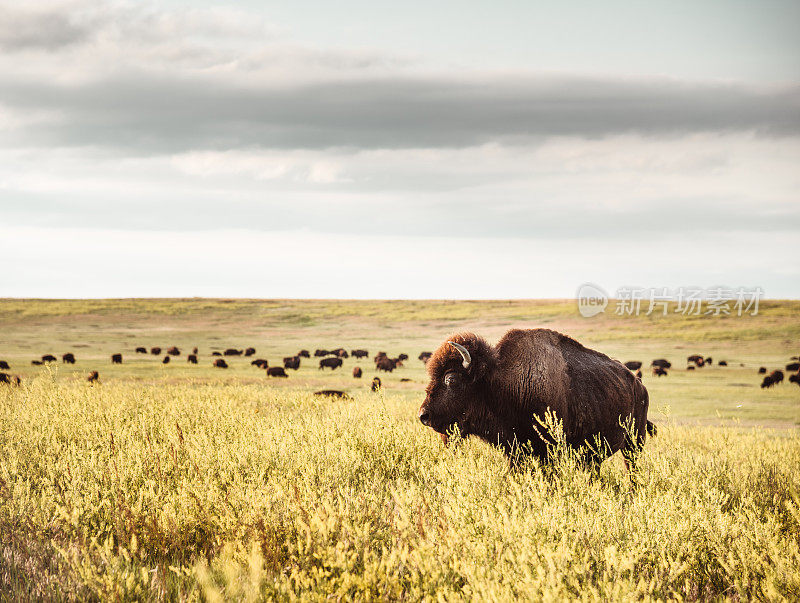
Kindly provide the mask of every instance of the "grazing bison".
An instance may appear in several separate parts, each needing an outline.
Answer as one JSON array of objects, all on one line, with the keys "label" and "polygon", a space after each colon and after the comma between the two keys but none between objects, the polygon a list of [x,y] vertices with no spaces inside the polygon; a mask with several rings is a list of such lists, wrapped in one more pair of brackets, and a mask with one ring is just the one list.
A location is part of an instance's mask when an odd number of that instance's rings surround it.
[{"label": "grazing bison", "polygon": [[299,356],[293,356],[291,357],[287,357],[283,358],[284,368],[289,369],[298,370],[300,366],[300,360]]},{"label": "grazing bison", "polygon": [[791,372],[800,370],[800,362],[793,362],[795,363],[790,363],[786,365],[785,369],[787,370],[785,371]]},{"label": "grazing bison", "polygon": [[46,363],[49,362],[55,362],[58,360],[57,359],[54,355],[50,354],[46,354],[41,357],[42,362]]},{"label": "grazing bison", "polygon": [[398,356],[397,360],[401,362],[407,360],[408,360],[409,356],[407,354],[403,353],[402,353]]},{"label": "grazing bison", "polygon": [[377,370],[387,372],[392,372],[398,366],[398,362],[396,360],[386,357],[382,357],[376,364]]},{"label": "grazing bison", "polygon": [[424,363],[427,364],[432,355],[432,352],[424,351],[419,354],[418,359]]},{"label": "grazing bison", "polygon": [[328,355],[330,353],[326,350],[322,349],[316,349],[314,355],[316,357],[323,357]]},{"label": "grazing bison", "polygon": [[718,362],[718,366],[724,367],[728,366],[728,365],[727,361],[723,360],[722,360]]},{"label": "grazing bison", "polygon": [[161,353],[161,348],[159,347],[152,347],[150,351],[151,355],[160,355]]},{"label": "grazing bison", "polygon": [[213,365],[214,367],[219,368],[227,369],[228,365],[225,360],[221,358],[218,358],[214,360]]},{"label": "grazing bison", "polygon": [[758,370],[758,374],[766,374],[767,370],[767,368],[765,367],[760,367]]},{"label": "grazing bison", "polygon": [[436,350],[428,364],[430,380],[419,414],[420,421],[442,435],[455,426],[462,435],[473,435],[500,446],[509,456],[520,450],[544,460],[549,459],[551,439],[539,423],[549,410],[562,422],[566,441],[572,448],[582,448],[585,459],[596,467],[607,457],[620,449],[630,465],[643,445],[647,432],[654,435],[655,426],[647,420],[649,401],[647,389],[620,363],[560,333],[547,329],[515,330],[506,333],[494,348],[474,333],[464,333],[453,336]]},{"label": "grazing bison", "polygon": [[352,399],[350,395],[340,390],[335,390],[327,389],[314,392],[314,396],[324,397],[328,397],[344,399]]},{"label": "grazing bison", "polygon": [[345,359],[350,357],[347,351],[343,348],[339,348],[331,352],[337,357]]},{"label": "grazing bison", "polygon": [[796,383],[794,384],[800,385],[800,373],[796,373],[794,374],[793,374],[788,377],[788,381],[791,383]]},{"label": "grazing bison", "polygon": [[775,370],[770,374],[776,384],[782,383],[784,379],[784,375],[783,371],[779,370]]},{"label": "grazing bison", "polygon": [[352,372],[352,376],[355,378],[361,378],[362,376],[362,369],[359,367],[354,367]]},{"label": "grazing bison", "polygon": [[704,358],[700,355],[698,355],[694,354],[696,355],[691,355],[687,357],[687,362],[691,363],[695,363],[698,367],[702,367],[705,363],[705,362]]},{"label": "grazing bison", "polygon": [[163,358],[162,363],[163,364],[168,364],[170,361],[170,357],[171,356],[167,355]]},{"label": "grazing bison", "polygon": [[711,365],[713,364],[713,360],[712,357],[708,357],[706,358],[705,359],[705,364]]},{"label": "grazing bison", "polygon": [[212,356],[218,357],[222,356],[222,353],[218,351],[214,351],[213,353],[212,351]]},{"label": "grazing bison", "polygon": [[122,354],[118,353],[111,355],[112,364],[122,364]]},{"label": "grazing bison", "polygon": [[91,371],[88,375],[86,380],[90,383],[95,383],[99,382],[99,375],[98,371]]},{"label": "grazing bison", "polygon": [[166,353],[169,355],[175,356],[179,356],[181,352],[180,351],[176,346],[173,346],[168,349]]},{"label": "grazing bison", "polygon": [[267,369],[267,376],[272,377],[281,377],[286,378],[288,376],[283,367],[271,367]]},{"label": "grazing bison", "polygon": [[298,352],[297,356],[303,358],[310,358],[310,353],[307,349],[303,349]]},{"label": "grazing bison", "polygon": [[196,354],[190,354],[188,355],[187,356],[187,362],[193,364],[198,364],[198,359]]},{"label": "grazing bison", "polygon": [[642,362],[640,361],[628,361],[624,363],[625,367],[632,371],[636,371],[642,367]]},{"label": "grazing bison", "polygon": [[321,370],[327,367],[333,370],[343,365],[343,360],[338,357],[334,357],[330,358],[324,358],[319,361],[319,369]]},{"label": "grazing bison", "polygon": [[[656,366],[652,368],[652,374],[655,376],[668,376],[668,372],[665,368],[658,366]],[[691,367],[691,370],[694,370],[694,367]]]},{"label": "grazing bison", "polygon": [[262,369],[267,369],[269,366],[268,361],[265,359],[257,359],[252,361],[251,360],[251,365],[255,366]]},{"label": "grazing bison", "polygon": [[765,376],[761,384],[762,389],[771,387],[780,383],[784,380],[784,373],[779,370],[776,370]]},{"label": "grazing bison", "polygon": [[141,354],[146,354],[148,353],[146,348],[144,347],[137,347],[135,350],[136,353]]},{"label": "grazing bison", "polygon": [[62,362],[66,364],[75,364],[76,361],[73,353],[66,353],[62,355]]},{"label": "grazing bison", "polygon": [[696,367],[692,365],[688,365],[690,366],[687,366],[687,371],[691,371],[695,370]]},{"label": "grazing bison", "polygon": [[4,360],[0,360],[0,369],[10,370],[10,366],[7,361]]},{"label": "grazing bison", "polygon": [[660,367],[666,369],[667,369],[671,368],[671,364],[668,360],[661,358],[663,359],[656,359],[651,362],[651,366],[656,367]]},{"label": "grazing bison", "polygon": [[244,355],[247,357],[254,355],[256,353],[256,349],[252,347],[250,347],[245,350]]},{"label": "grazing bison", "polygon": [[198,354],[198,347],[194,347],[192,351],[193,354],[196,355]]},{"label": "grazing bison", "polygon": [[17,375],[10,375],[6,373],[0,372],[0,384],[17,385],[17,386],[21,384],[21,378]]},{"label": "grazing bison", "polygon": [[380,378],[378,377],[374,377],[371,384],[371,391],[376,392],[380,390],[382,386],[382,383]]},{"label": "grazing bison", "polygon": [[230,349],[226,349],[223,353],[224,356],[240,356],[243,354],[243,350],[239,350],[232,348],[228,348]]},{"label": "grazing bison", "polygon": [[355,350],[351,350],[351,355],[355,358],[359,359],[368,357],[368,351],[363,349],[353,349]]},{"label": "grazing bison", "polygon": [[35,366],[39,366],[44,364],[44,362],[39,360],[33,360],[32,359],[31,364]]}]

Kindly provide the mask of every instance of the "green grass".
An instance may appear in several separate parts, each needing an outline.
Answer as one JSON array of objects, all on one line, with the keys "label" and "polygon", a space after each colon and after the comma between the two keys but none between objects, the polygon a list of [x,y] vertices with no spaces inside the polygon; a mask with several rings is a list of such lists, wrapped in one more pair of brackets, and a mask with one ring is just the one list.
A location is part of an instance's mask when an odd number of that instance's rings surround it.
[{"label": "green grass", "polygon": [[[380,302],[261,300],[0,300],[0,353],[24,379],[22,388],[0,387],[0,599],[88,600],[373,599],[785,599],[800,599],[800,389],[792,383],[761,391],[757,366],[782,367],[798,350],[798,302],[769,302],[757,317],[725,318],[578,316],[571,301],[459,302]],[[659,436],[648,440],[633,488],[620,458],[611,458],[595,479],[564,454],[550,471],[529,464],[513,471],[498,450],[474,440],[447,448],[415,419],[427,379],[418,352],[435,347],[452,331],[471,329],[494,341],[511,327],[553,327],[619,359],[667,357],[676,365],[667,378],[643,377],[651,396],[651,417],[659,426]],[[411,355],[410,363],[384,379],[382,394],[368,392],[373,363],[347,360],[343,371],[320,373],[312,359],[286,380],[269,380],[246,359],[233,359],[227,371],[211,368],[211,349],[252,345],[273,363],[303,347],[359,347]],[[132,354],[138,345],[180,346],[185,354],[164,367],[159,358]],[[730,366],[686,372],[683,361],[692,352],[729,360]],[[32,357],[74,351],[77,366],[31,367]],[[318,401],[309,392],[323,387],[349,390],[353,401]],[[201,365],[186,365],[185,351],[199,345]],[[101,385],[84,382],[88,370],[100,370]],[[349,376],[356,364],[368,369],[360,382]],[[109,355],[120,351],[125,364],[112,367]]]}]

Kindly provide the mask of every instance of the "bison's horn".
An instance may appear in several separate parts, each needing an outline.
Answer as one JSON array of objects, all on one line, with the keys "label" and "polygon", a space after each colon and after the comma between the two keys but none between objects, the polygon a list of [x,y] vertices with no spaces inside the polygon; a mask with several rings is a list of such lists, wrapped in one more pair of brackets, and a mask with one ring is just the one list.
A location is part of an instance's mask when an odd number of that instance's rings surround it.
[{"label": "bison's horn", "polygon": [[463,358],[462,366],[467,370],[470,366],[472,361],[470,354],[467,349],[463,346],[459,344],[452,341],[448,341],[448,343],[457,349]]}]

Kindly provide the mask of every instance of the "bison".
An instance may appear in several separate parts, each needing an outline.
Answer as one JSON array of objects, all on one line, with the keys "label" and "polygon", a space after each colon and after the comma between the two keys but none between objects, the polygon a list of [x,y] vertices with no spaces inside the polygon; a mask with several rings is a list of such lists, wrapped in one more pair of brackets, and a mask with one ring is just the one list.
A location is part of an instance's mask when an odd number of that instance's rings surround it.
[{"label": "bison", "polygon": [[122,364],[122,354],[118,353],[111,355],[111,358],[112,364]]},{"label": "bison", "polygon": [[710,367],[713,363],[713,361],[712,357],[709,357],[705,358],[705,364],[709,365]]},{"label": "bison", "polygon": [[94,383],[99,382],[99,375],[98,371],[91,371],[88,375],[86,380],[90,383]]},{"label": "bison", "polygon": [[418,359],[424,363],[427,364],[433,353],[428,351],[424,351],[419,354]]},{"label": "bison", "polygon": [[371,384],[371,391],[376,392],[377,392],[381,389],[382,385],[381,379],[378,377],[374,377]]},{"label": "bison", "polygon": [[322,357],[327,356],[330,352],[326,350],[322,349],[316,349],[314,355],[316,357]]},{"label": "bison", "polygon": [[361,378],[362,376],[362,369],[359,367],[354,367],[352,373],[353,378]]},{"label": "bison", "polygon": [[693,365],[689,365],[686,370],[689,371],[691,371],[695,370],[696,367]]},{"label": "bison", "polygon": [[7,361],[4,360],[0,360],[0,369],[9,370],[10,370],[10,366]]},{"label": "bison", "polygon": [[722,360],[718,362],[718,366],[725,367],[729,366],[728,365],[727,361],[723,360]]},{"label": "bison", "polygon": [[784,377],[784,373],[779,370],[776,370],[765,376],[761,384],[761,389],[768,388],[783,382]]},{"label": "bison", "polygon": [[163,364],[168,364],[170,361],[170,357],[171,356],[167,355],[163,358],[162,363]]},{"label": "bison", "polygon": [[221,358],[218,358],[214,360],[213,365],[214,367],[219,368],[227,369],[228,365],[225,360]]},{"label": "bison", "polygon": [[406,360],[408,360],[409,356],[407,354],[403,353],[401,353],[397,358],[398,361],[402,362]]},{"label": "bison", "polygon": [[198,347],[194,347],[192,351],[192,354],[197,355],[198,353]]},{"label": "bison", "polygon": [[[668,376],[668,373],[666,369],[660,366],[656,366],[652,368],[652,374],[655,376]],[[694,367],[690,367],[692,371],[693,369],[694,371]]]},{"label": "bison", "polygon": [[232,348],[228,348],[230,349],[226,349],[223,353],[224,356],[240,356],[243,354],[243,350],[239,350]]},{"label": "bison", "polygon": [[44,364],[44,362],[40,360],[33,360],[32,359],[31,364],[35,366],[40,366]]},{"label": "bison", "polygon": [[636,371],[642,367],[642,362],[640,361],[628,361],[624,363],[625,367],[632,371]]},{"label": "bison", "polygon": [[648,433],[654,436],[656,427],[648,421],[649,395],[643,384],[619,362],[584,346],[572,338],[548,329],[512,329],[493,347],[474,333],[461,333],[450,338],[436,350],[428,364],[430,380],[418,417],[422,424],[443,435],[455,427],[464,436],[474,435],[501,448],[513,460],[520,451],[545,461],[551,457],[552,438],[543,427],[549,410],[562,423],[565,440],[570,447],[580,450],[584,459],[595,469],[606,458],[620,449],[631,469]]},{"label": "bison", "polygon": [[796,373],[794,374],[793,374],[788,377],[788,381],[791,383],[796,383],[794,384],[800,385],[800,373]]},{"label": "bison", "polygon": [[176,346],[173,346],[168,349],[166,353],[169,355],[175,356],[179,356],[181,352],[180,351]]},{"label": "bison", "polygon": [[310,358],[310,353],[307,349],[303,349],[298,352],[297,356],[303,358]]},{"label": "bison", "polygon": [[661,358],[663,359],[656,359],[651,362],[651,366],[656,367],[660,367],[666,369],[667,369],[671,368],[671,364],[668,360]]},{"label": "bison", "polygon": [[398,362],[396,360],[386,357],[382,357],[376,364],[377,370],[387,372],[392,372],[398,366]]},{"label": "bison", "polygon": [[347,400],[352,399],[350,395],[340,390],[335,390],[327,389],[314,392],[314,396],[325,397],[338,398]]},{"label": "bison", "polygon": [[694,354],[696,355],[691,355],[687,357],[687,362],[696,364],[697,366],[701,367],[703,366],[705,362],[704,358],[700,355]]},{"label": "bison", "polygon": [[343,360],[338,357],[334,357],[330,358],[324,358],[319,361],[319,369],[321,370],[327,367],[333,370],[343,365]]},{"label": "bison", "polygon": [[293,356],[291,357],[287,357],[283,358],[284,368],[289,369],[298,370],[300,366],[300,360],[299,356]]},{"label": "bison", "polygon": [[367,358],[368,356],[368,351],[363,349],[355,349],[351,350],[351,356],[358,359]]},{"label": "bison", "polygon": [[256,353],[256,349],[252,347],[247,347],[244,353],[245,357],[249,357],[255,354]]},{"label": "bison", "polygon": [[760,367],[758,370],[758,374],[766,374],[767,370],[767,368],[765,367]]},{"label": "bison", "polygon": [[21,378],[17,375],[10,375],[6,373],[0,372],[0,383],[19,386],[21,383]]},{"label": "bison", "polygon": [[517,452],[525,452],[545,461],[550,458],[552,439],[543,426],[549,410],[562,424],[567,445],[582,451],[584,459],[596,468],[610,455],[620,449],[631,469],[647,433],[655,434],[655,426],[646,419],[650,400],[645,386],[623,365],[601,353],[586,347],[566,335],[547,329],[512,329],[493,347],[475,333],[459,333],[439,346],[428,363],[429,384],[418,416],[422,424],[443,435],[456,426],[464,436],[474,435],[499,447],[513,459]]},{"label": "bison", "polygon": [[265,359],[259,359],[261,358],[251,361],[251,365],[255,366],[261,369],[266,369],[270,366],[269,365],[268,361]]},{"label": "bison", "polygon": [[57,359],[54,355],[50,354],[46,354],[41,357],[42,362],[45,363],[51,362],[55,362],[58,360]]},{"label": "bison", "polygon": [[159,347],[152,347],[150,351],[151,355],[160,355],[161,353],[161,348]]},{"label": "bison", "polygon": [[286,378],[288,376],[283,367],[271,367],[267,369],[267,376],[272,377],[281,377]]},{"label": "bison", "polygon": [[222,356],[222,353],[218,351],[213,351],[211,356],[220,357]]},{"label": "bison", "polygon": [[785,369],[787,370],[785,371],[791,372],[800,370],[800,362],[793,362],[795,363],[790,363],[786,365]]},{"label": "bison", "polygon": [[142,354],[146,354],[148,353],[146,348],[144,347],[138,347],[135,349],[135,353]]},{"label": "bison", "polygon": [[187,356],[187,362],[193,364],[198,364],[198,359],[196,354],[190,354],[188,355]]}]

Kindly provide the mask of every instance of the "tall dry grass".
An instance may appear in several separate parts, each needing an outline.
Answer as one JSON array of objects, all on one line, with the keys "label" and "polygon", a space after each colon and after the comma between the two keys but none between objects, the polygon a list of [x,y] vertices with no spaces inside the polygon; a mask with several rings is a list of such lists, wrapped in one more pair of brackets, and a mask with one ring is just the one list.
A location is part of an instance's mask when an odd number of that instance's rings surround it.
[{"label": "tall dry grass", "polygon": [[633,488],[619,457],[607,462],[596,479],[565,455],[548,471],[529,463],[514,471],[497,451],[476,441],[448,448],[415,421],[415,404],[395,395],[358,395],[352,402],[330,401],[258,385],[189,384],[148,386],[129,382],[103,385],[55,381],[43,375],[20,388],[0,387],[0,589],[3,598],[195,600],[322,599],[568,599],[800,599],[800,438],[796,432],[677,427],[662,419],[658,438],[648,441]]}]

